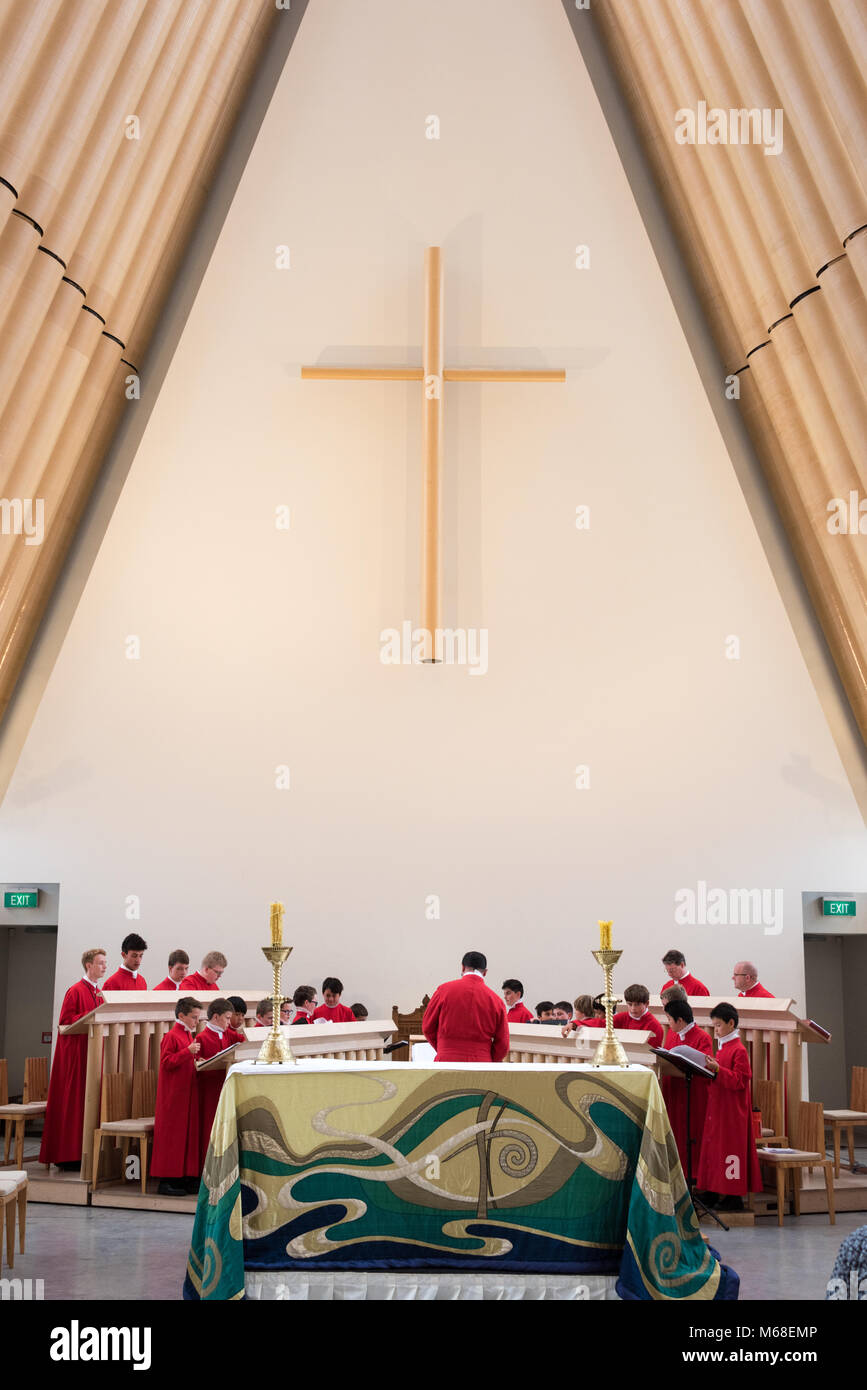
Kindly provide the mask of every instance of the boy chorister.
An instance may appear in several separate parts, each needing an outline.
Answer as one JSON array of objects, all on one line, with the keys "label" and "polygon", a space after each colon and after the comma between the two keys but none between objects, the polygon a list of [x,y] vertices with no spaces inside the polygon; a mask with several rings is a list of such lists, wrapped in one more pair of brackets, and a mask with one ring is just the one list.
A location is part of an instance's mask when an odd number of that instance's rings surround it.
[{"label": "boy chorister", "polygon": [[[664,1045],[668,1050],[680,1046],[688,1046],[708,1056],[712,1056],[713,1046],[710,1036],[695,1024],[691,1006],[687,1001],[674,998],[665,1000],[665,1017],[668,1027]],[[666,1075],[660,1079],[660,1088],[668,1110],[670,1125],[676,1141],[684,1176],[688,1174],[686,1106],[686,1083],[683,1077]],[[692,1139],[692,1172],[694,1178],[697,1171],[709,1091],[712,1083],[702,1076],[690,1082],[690,1132]]]},{"label": "boy chorister", "polygon": [[161,1179],[159,1190],[161,1195],[180,1196],[197,1189],[201,1170],[200,1139],[200,1099],[195,1061],[202,1049],[195,1035],[202,1007],[197,999],[185,996],[175,1004],[176,1025],[161,1040],[151,1173]]},{"label": "boy chorister", "polygon": [[647,1030],[651,1032],[650,1045],[658,1047],[662,1046],[663,1030],[661,1025],[649,1010],[649,991],[646,986],[639,984],[631,984],[624,992],[624,1000],[627,1006],[626,1010],[613,1015],[613,1027],[634,1030]]},{"label": "boy chorister", "polygon": [[[230,1021],[234,1012],[231,1000],[220,997],[209,1003],[207,1011],[207,1024],[196,1037],[201,1049],[199,1061],[213,1056],[236,1043],[244,1041],[244,1035],[233,1030]],[[200,1105],[199,1128],[200,1165],[203,1166],[223,1084],[226,1078],[226,1069],[210,1071],[197,1072]]]},{"label": "boy chorister", "polygon": [[340,1023],[355,1021],[351,1009],[341,1003],[341,996],[344,988],[342,982],[335,977],[328,977],[323,981],[322,988],[324,1003],[314,1010],[313,1017],[314,1021],[321,1019]]},{"label": "boy chorister", "polygon": [[752,1130],[751,1069],[749,1055],[738,1034],[739,1015],[733,1005],[721,1001],[710,1013],[719,1047],[715,1058],[709,1058],[706,1065],[717,1074],[708,1087],[709,1094],[697,1178],[698,1194],[707,1206],[714,1206],[723,1211],[743,1210],[743,1196],[749,1192],[762,1190],[762,1179]]}]

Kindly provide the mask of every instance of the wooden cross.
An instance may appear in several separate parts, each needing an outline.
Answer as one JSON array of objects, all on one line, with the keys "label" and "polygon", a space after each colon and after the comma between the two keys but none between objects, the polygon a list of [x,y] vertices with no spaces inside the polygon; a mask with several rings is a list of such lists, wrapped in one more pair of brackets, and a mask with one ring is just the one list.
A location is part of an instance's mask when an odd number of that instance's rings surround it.
[{"label": "wooden cross", "polygon": [[302,366],[301,377],[308,380],[344,380],[415,381],[423,384],[422,423],[422,470],[421,627],[430,633],[430,651],[436,651],[435,635],[441,624],[441,545],[440,532],[444,382],[566,382],[566,369],[538,370],[511,370],[480,368],[450,368],[443,365],[443,263],[441,247],[427,247],[424,254],[424,318],[423,363],[421,367],[330,367]]}]

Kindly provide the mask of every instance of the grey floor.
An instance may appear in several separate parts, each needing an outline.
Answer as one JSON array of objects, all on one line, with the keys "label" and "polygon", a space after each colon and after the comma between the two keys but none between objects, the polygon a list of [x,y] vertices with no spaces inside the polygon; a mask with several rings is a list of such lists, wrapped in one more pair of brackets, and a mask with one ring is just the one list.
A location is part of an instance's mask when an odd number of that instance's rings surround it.
[{"label": "grey floor", "polygon": [[[185,1214],[34,1204],[28,1207],[26,1253],[16,1256],[14,1275],[26,1279],[43,1279],[45,1300],[171,1300],[180,1298],[193,1219]],[[832,1228],[826,1215],[811,1215],[788,1221],[781,1230],[774,1221],[762,1221],[756,1226],[713,1232],[709,1238],[725,1264],[731,1265],[741,1277],[741,1299],[822,1300],[839,1245],[846,1234],[867,1222],[867,1213],[842,1213]]]},{"label": "grey floor", "polygon": [[[29,1203],[25,1255],[16,1254],[14,1277],[43,1281],[45,1301],[98,1299],[104,1301],[180,1299],[193,1223],[192,1216],[170,1213]],[[742,1300],[822,1301],[840,1243],[846,1234],[867,1223],[867,1212],[838,1213],[836,1225],[831,1227],[826,1214],[788,1218],[781,1229],[774,1219],[764,1219],[752,1227],[705,1230],[724,1263],[733,1267],[740,1275]],[[855,1155],[865,1162],[864,1150]],[[3,1276],[10,1277],[4,1261]]]}]

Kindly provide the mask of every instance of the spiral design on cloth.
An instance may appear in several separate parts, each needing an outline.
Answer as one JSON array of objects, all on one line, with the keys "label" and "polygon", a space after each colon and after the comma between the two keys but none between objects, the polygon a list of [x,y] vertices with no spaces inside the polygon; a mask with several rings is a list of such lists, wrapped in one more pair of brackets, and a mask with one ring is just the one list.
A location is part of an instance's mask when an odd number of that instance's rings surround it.
[{"label": "spiral design on cloth", "polygon": [[200,1298],[205,1299],[215,1290],[219,1283],[222,1273],[222,1256],[219,1248],[212,1237],[208,1237],[205,1242],[203,1254]]},{"label": "spiral design on cloth", "polygon": [[532,1173],[538,1164],[538,1148],[529,1136],[513,1130],[501,1130],[496,1132],[496,1139],[501,1140],[507,1139],[511,1142],[505,1144],[499,1149],[498,1160],[500,1170],[512,1178],[522,1178]]}]

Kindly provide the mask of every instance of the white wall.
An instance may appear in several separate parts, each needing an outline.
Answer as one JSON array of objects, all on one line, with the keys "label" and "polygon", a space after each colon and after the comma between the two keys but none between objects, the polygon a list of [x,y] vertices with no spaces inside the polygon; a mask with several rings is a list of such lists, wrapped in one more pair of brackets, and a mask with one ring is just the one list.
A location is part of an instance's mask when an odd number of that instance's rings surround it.
[{"label": "white wall", "polygon": [[[774,992],[804,998],[800,892],[820,882],[862,883],[866,835],[559,0],[444,0],[433,10],[421,0],[321,0],[307,13],[0,813],[8,874],[62,882],[57,995],[77,973],[77,955],[95,938],[115,948],[132,925],[151,942],[145,975],[155,983],[173,946],[226,949],[233,988],[269,985],[261,956],[270,898],[286,900],[291,984],[336,972],[373,1013],[414,1005],[473,947],[488,951],[493,983],[520,974],[530,999],[598,989],[596,918],[611,916],[624,956],[616,982],[660,984],[662,951],[677,944],[713,990],[728,988],[732,960],[749,954]],[[490,630],[490,671],[478,678],[459,668],[382,666],[379,632],[417,614],[418,390],[404,385],[301,383],[291,365],[421,342],[421,253],[428,242],[445,247],[448,359],[563,364],[576,369],[569,385],[446,388],[446,621]],[[702,879],[714,887],[783,889],[784,929],[674,925],[674,893]],[[576,244],[591,246],[591,270],[574,269]],[[574,529],[576,505],[591,506],[590,531]],[[293,510],[288,534],[273,526],[278,504]],[[590,789],[575,790],[575,765],[590,765]],[[291,270],[275,269],[277,245],[291,246]],[[425,919],[427,894],[441,896],[441,919]],[[128,894],[141,898],[140,922],[124,917]],[[440,116],[441,140],[425,139],[427,115]],[[141,638],[141,660],[125,659],[127,635]],[[290,790],[273,785],[279,764],[291,766]],[[740,660],[725,659],[728,635],[740,638]]]}]

